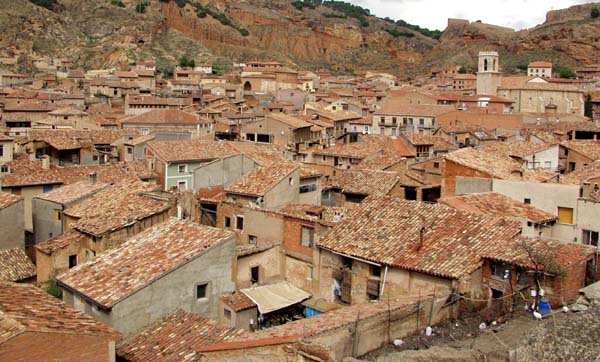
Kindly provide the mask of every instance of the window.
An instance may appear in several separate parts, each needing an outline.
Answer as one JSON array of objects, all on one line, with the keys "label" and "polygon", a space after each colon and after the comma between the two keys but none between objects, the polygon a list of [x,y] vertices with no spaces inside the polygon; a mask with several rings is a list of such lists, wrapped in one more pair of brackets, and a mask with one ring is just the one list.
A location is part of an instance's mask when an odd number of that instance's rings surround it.
[{"label": "window", "polygon": [[148,135],[149,133],[149,129],[143,129],[142,131],[142,135]]},{"label": "window", "polygon": [[313,184],[308,184],[300,186],[299,191],[299,193],[305,193],[312,192],[317,190],[317,184],[311,183]]},{"label": "window", "polygon": [[544,168],[549,169],[551,169],[552,165],[552,162],[550,161],[545,161],[544,166]]},{"label": "window", "polygon": [[527,205],[531,204],[531,199],[529,198],[525,198],[523,202],[525,204],[529,204]]},{"label": "window", "polygon": [[187,188],[187,181],[179,181],[178,183],[178,187],[179,191],[185,191]]},{"label": "window", "polygon": [[51,191],[52,191],[53,188],[52,185],[44,185],[43,188],[43,193],[47,193]]},{"label": "window", "polygon": [[129,154],[133,154],[133,148],[131,147],[127,147],[127,153]]},{"label": "window", "polygon": [[253,235],[248,235],[248,238],[249,244],[256,245],[257,243],[257,236]]},{"label": "window", "polygon": [[255,284],[259,283],[259,266],[255,266],[250,269],[251,279],[250,278],[251,284]]},{"label": "window", "polygon": [[54,221],[61,221],[62,219],[62,212],[59,210],[54,210]]},{"label": "window", "polygon": [[571,208],[562,207],[558,207],[558,221],[559,223],[572,224],[573,222],[573,209]]},{"label": "window", "polygon": [[226,309],[224,309],[224,317],[229,320],[231,320],[232,314],[230,310]]},{"label": "window", "polygon": [[323,162],[324,161],[326,161],[326,157],[324,154],[322,157]]},{"label": "window", "polygon": [[294,181],[292,177],[290,177],[289,180],[289,184],[291,187],[294,183]]},{"label": "window", "polygon": [[231,226],[231,218],[229,217],[225,217],[224,224],[226,228],[230,228]]},{"label": "window", "polygon": [[244,229],[244,220],[243,216],[236,216],[236,220],[235,229],[241,231],[245,230]]},{"label": "window", "polygon": [[69,258],[69,270],[77,265],[77,255],[70,255]]},{"label": "window", "polygon": [[9,171],[9,169],[7,165],[2,165],[0,171],[2,173],[8,173]]},{"label": "window", "polygon": [[184,165],[178,165],[178,173],[183,174],[181,173],[186,173],[187,171],[187,165],[183,164]]},{"label": "window", "polygon": [[438,162],[433,162],[433,168],[440,168],[440,163]]},{"label": "window", "polygon": [[4,155],[4,145],[0,144],[0,157],[3,157]]},{"label": "window", "polygon": [[598,246],[599,233],[598,231],[586,230],[584,228],[582,236],[582,240],[583,244],[589,245]]},{"label": "window", "polygon": [[373,265],[371,265],[371,276],[376,277],[380,277],[381,275],[381,266]]},{"label": "window", "polygon": [[207,298],[207,292],[208,284],[206,283],[202,284],[200,284],[196,285],[196,298],[198,299],[202,299]]},{"label": "window", "polygon": [[309,227],[303,226],[301,228],[301,245],[304,247],[312,248],[314,243],[314,229]]}]

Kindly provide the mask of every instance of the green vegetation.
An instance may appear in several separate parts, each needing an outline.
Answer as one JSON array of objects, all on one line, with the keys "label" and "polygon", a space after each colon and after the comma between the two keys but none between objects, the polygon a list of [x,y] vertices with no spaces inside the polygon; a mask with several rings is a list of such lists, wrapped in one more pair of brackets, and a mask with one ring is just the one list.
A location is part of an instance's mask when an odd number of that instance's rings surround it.
[{"label": "green vegetation", "polygon": [[125,5],[121,0],[111,0],[111,5],[117,6],[119,7],[123,7],[124,9]]},{"label": "green vegetation", "polygon": [[175,66],[173,64],[166,62],[159,62],[156,67],[157,71],[161,73],[165,78],[172,78],[174,73]]},{"label": "green vegetation", "polygon": [[[370,14],[370,10],[342,1],[333,1],[311,0],[304,0],[302,1],[298,0],[293,2],[292,1],[292,6],[301,11],[306,8],[314,9],[319,6],[322,6],[330,8],[342,14],[347,17],[351,17],[357,19],[360,23],[362,27],[368,27],[369,25],[367,18]],[[324,14],[322,15],[326,17],[335,17],[333,16],[328,16]],[[329,15],[333,13],[325,13]],[[338,17],[336,13],[336,17]]]},{"label": "green vegetation", "polygon": [[[247,29],[239,27],[230,20],[224,13],[220,13],[216,12],[205,6],[197,2],[192,4],[196,10],[196,15],[200,18],[204,18],[208,15],[219,21],[223,25],[228,26],[237,30],[244,37],[249,35],[251,33]],[[179,1],[185,1],[181,0]]]},{"label": "green vegetation", "polygon": [[592,96],[589,94],[588,93],[584,107],[584,116],[589,117],[587,118],[593,119],[593,109]]},{"label": "green vegetation", "polygon": [[411,38],[414,37],[414,33],[410,32],[398,31],[400,30],[394,29],[385,29],[385,31],[396,38],[400,36]]},{"label": "green vegetation", "polygon": [[195,60],[188,55],[187,53],[183,55],[178,59],[179,63],[179,66],[184,67],[195,67]]},{"label": "green vegetation", "polygon": [[461,66],[458,71],[459,74],[466,74],[467,72],[467,68],[465,66]]},{"label": "green vegetation", "polygon": [[311,9],[315,9],[317,5],[316,6],[314,1],[309,0],[307,1],[293,1],[292,4],[296,9],[301,11],[306,7]]},{"label": "green vegetation", "polygon": [[45,8],[52,11],[58,3],[56,0],[30,0],[30,2],[34,4]]},{"label": "green vegetation", "polygon": [[98,91],[99,92],[96,92],[93,96],[96,98],[108,97],[106,95]]},{"label": "green vegetation", "polygon": [[46,285],[46,289],[47,293],[58,299],[62,299],[62,288],[58,286],[56,280],[52,279],[48,281]]},{"label": "green vegetation", "polygon": [[147,0],[142,2],[137,3],[135,8],[136,12],[140,13],[144,13],[146,9],[149,5],[149,3]]},{"label": "green vegetation", "polygon": [[324,13],[321,15],[327,18],[332,18],[347,19],[347,16],[342,14],[330,13]]},{"label": "green vegetation", "polygon": [[408,23],[403,20],[398,20],[397,22],[396,20],[396,25],[404,27],[419,33],[427,37],[429,37],[435,39],[439,39],[441,36],[442,32],[439,30],[430,30],[426,28],[421,28],[420,26],[411,24]]},{"label": "green vegetation", "polygon": [[528,69],[528,65],[526,64],[517,64],[515,68],[519,69],[526,72]]},{"label": "green vegetation", "polygon": [[600,17],[600,8],[599,8],[596,7],[591,10],[591,17],[595,19],[599,17]]},{"label": "green vegetation", "polygon": [[575,78],[576,76],[575,72],[571,69],[567,67],[557,66],[555,66],[554,69],[555,72],[558,73],[559,77],[562,78]]}]

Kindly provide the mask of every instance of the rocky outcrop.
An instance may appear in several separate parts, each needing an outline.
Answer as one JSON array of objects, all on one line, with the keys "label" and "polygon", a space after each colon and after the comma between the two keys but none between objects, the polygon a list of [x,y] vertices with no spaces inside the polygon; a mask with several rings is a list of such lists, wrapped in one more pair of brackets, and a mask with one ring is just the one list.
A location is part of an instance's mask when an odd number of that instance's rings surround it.
[{"label": "rocky outcrop", "polygon": [[[600,57],[600,20],[592,20],[589,16],[592,5],[583,5],[548,13],[546,23],[529,30],[516,32],[511,29],[466,20],[450,19],[440,41],[415,33],[413,37],[391,35],[385,30],[393,27],[404,32],[412,32],[371,16],[368,27],[361,27],[358,21],[352,18],[341,19],[324,17],[323,13],[332,11],[328,8],[296,10],[289,0],[199,0],[214,12],[224,13],[234,26],[223,25],[211,16],[199,18],[194,7],[188,4],[181,8],[174,3],[152,0],[143,15],[134,11],[137,0],[123,0],[125,8],[111,5],[110,1],[80,0],[60,0],[61,7],[53,12],[23,0],[2,0],[0,4],[0,58],[28,57],[33,59],[45,56],[70,58],[79,67],[90,68],[123,66],[138,59],[155,58],[162,62],[174,63],[185,52],[201,61],[209,62],[219,57],[225,57],[234,61],[275,60],[307,69],[328,68],[335,71],[350,71],[379,70],[407,76],[428,72],[431,67],[455,64],[475,67],[478,50],[493,49],[501,52],[503,68],[508,69],[532,60],[545,59],[567,67],[597,62]],[[250,31],[246,37],[240,33],[241,27]]]}]

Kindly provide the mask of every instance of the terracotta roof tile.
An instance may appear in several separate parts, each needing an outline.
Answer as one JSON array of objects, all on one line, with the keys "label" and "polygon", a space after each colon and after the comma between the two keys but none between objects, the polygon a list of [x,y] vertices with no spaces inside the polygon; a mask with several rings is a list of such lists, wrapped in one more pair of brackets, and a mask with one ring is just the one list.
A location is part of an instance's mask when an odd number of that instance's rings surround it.
[{"label": "terracotta roof tile", "polygon": [[10,249],[0,250],[0,280],[15,282],[24,280],[36,276],[36,268],[25,253],[24,249],[20,247]]},{"label": "terracotta roof tile", "polygon": [[318,241],[318,246],[322,248],[391,266],[456,279],[472,272],[482,265],[482,253],[489,245],[500,244],[517,236],[520,231],[520,223],[498,218],[478,215],[457,210],[441,205],[415,202],[387,196],[370,196],[354,209],[326,235]]},{"label": "terracotta roof tile", "polygon": [[369,156],[380,154],[384,154],[380,145],[363,142],[354,142],[352,143],[343,143],[332,146],[322,149],[314,149],[313,152],[316,155],[324,155],[345,157],[359,159],[363,159]]},{"label": "terracotta roof tile", "polygon": [[138,115],[128,116],[122,118],[117,121],[121,124],[153,124],[186,125],[194,125],[208,123],[211,121],[207,119],[198,117],[194,114],[174,109],[155,109]]},{"label": "terracotta roof tile", "polygon": [[49,239],[42,242],[36,243],[34,247],[41,252],[47,255],[52,255],[56,251],[65,248],[74,243],[79,244],[87,239],[86,235],[74,229],[69,229],[61,234]]},{"label": "terracotta roof tile", "polygon": [[89,262],[77,266],[62,274],[57,278],[59,282],[95,301],[100,307],[109,308],[139,289],[144,287],[166,273],[176,269],[215,246],[232,237],[233,233],[223,230],[195,224],[182,220],[172,218],[140,233],[128,240],[120,246],[102,253]]},{"label": "terracotta roof tile", "polygon": [[556,173],[545,170],[533,170],[523,169],[521,163],[512,159],[507,155],[491,152],[481,148],[467,147],[444,155],[445,159],[470,168],[489,174],[492,178],[538,182],[545,182],[556,176]]},{"label": "terracotta roof tile", "polygon": [[415,146],[420,145],[432,145],[435,151],[445,151],[457,148],[455,146],[441,137],[426,134],[414,133],[407,133],[403,134],[410,143]]},{"label": "terracotta roof tile", "polygon": [[231,193],[258,196],[262,196],[271,189],[300,167],[300,165],[289,161],[262,167],[257,167],[225,188],[225,193]]},{"label": "terracotta roof tile", "polygon": [[310,127],[313,125],[312,124],[295,117],[289,115],[277,113],[272,113],[267,115],[267,117],[272,119],[283,123],[295,129],[302,128]]},{"label": "terracotta roof tile", "polygon": [[512,199],[499,193],[490,192],[488,193],[477,193],[453,197],[443,198],[439,199],[439,202],[448,206],[461,210],[471,212],[482,215],[496,216],[510,218],[522,218],[535,223],[541,223],[556,220],[557,216],[551,214],[534,207]]},{"label": "terracotta roof tile", "polygon": [[349,210],[344,207],[318,206],[307,204],[288,204],[276,212],[279,214],[309,221],[323,222],[329,224],[337,223],[342,220]]},{"label": "terracotta roof tile", "polygon": [[330,183],[331,187],[338,188],[347,193],[365,195],[386,195],[396,186],[400,179],[400,176],[395,172],[370,170],[346,170],[337,172],[336,176],[330,177]]},{"label": "terracotta roof tile", "polygon": [[399,102],[393,98],[389,98],[384,103],[381,109],[374,112],[374,115],[389,115],[412,116],[422,116],[435,117],[441,114],[456,110],[454,106],[442,105],[419,105],[407,104],[404,102]]},{"label": "terracotta roof tile", "polygon": [[97,321],[91,317],[67,305],[60,300],[49,295],[43,290],[28,284],[18,284],[0,281],[0,286],[4,293],[0,293],[0,344],[19,334],[29,332],[78,334],[93,335],[107,335],[112,336],[117,340],[121,338],[119,332]]},{"label": "terracotta roof tile", "polygon": [[568,141],[564,141],[560,144],[565,147],[573,150],[593,160],[600,160],[600,140],[572,140]]},{"label": "terracotta roof tile", "polygon": [[9,193],[0,191],[0,209],[3,209],[12,205],[24,199],[23,198],[23,197]]},{"label": "terracotta roof tile", "polygon": [[595,162],[585,166],[584,166],[574,171],[564,175],[560,175],[559,182],[565,184],[573,184],[580,185],[586,182],[589,182],[590,179],[600,178],[600,162]]},{"label": "terracotta roof tile", "polygon": [[245,293],[236,292],[231,295],[222,297],[221,300],[228,306],[234,310],[232,311],[238,312],[255,307],[257,306],[255,302],[250,299]]},{"label": "terracotta roof tile", "polygon": [[199,161],[203,160],[207,161],[217,159],[238,153],[226,146],[225,142],[192,140],[193,141],[153,141],[148,143],[149,150],[158,158],[165,162]]},{"label": "terracotta roof tile", "polygon": [[35,196],[35,198],[53,202],[65,205],[76,201],[99,191],[111,185],[107,183],[92,183],[88,181],[81,181],[68,185],[64,186],[46,193]]},{"label": "terracotta roof tile", "polygon": [[140,333],[117,347],[117,355],[131,362],[169,362],[194,361],[201,357],[197,351],[201,348],[232,339],[235,337],[240,338],[246,337],[248,333],[242,330],[235,330],[210,319],[181,310],[172,313],[161,320],[146,328]]},{"label": "terracotta roof tile", "polygon": [[125,179],[108,188],[103,189],[84,201],[65,210],[64,214],[78,219],[74,226],[79,231],[98,236],[123,228],[151,216],[167,211],[171,206],[170,202],[159,200],[142,194],[156,190],[156,185],[147,183],[137,180]]}]

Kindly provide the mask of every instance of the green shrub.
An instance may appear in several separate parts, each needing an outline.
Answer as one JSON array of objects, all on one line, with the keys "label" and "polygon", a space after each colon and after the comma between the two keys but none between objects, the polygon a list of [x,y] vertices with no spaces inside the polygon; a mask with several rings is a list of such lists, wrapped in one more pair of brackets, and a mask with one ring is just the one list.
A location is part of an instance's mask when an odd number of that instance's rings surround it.
[{"label": "green shrub", "polygon": [[137,3],[135,8],[136,12],[141,13],[145,13],[146,8],[149,6],[149,2],[148,1],[145,1]]},{"label": "green shrub", "polygon": [[595,19],[599,17],[600,15],[600,8],[593,8],[591,11],[591,17]]},{"label": "green shrub", "polygon": [[243,28],[237,30],[239,31],[241,35],[245,37],[249,35],[250,33],[247,29]]},{"label": "green shrub", "polygon": [[55,6],[59,4],[58,3],[56,0],[29,0],[34,4],[43,7],[49,10],[54,10]]},{"label": "green shrub", "polygon": [[48,281],[46,285],[46,289],[47,293],[59,299],[62,299],[62,293],[63,293],[62,289],[57,283],[55,279],[52,279]]},{"label": "green shrub", "polygon": [[396,38],[400,36],[411,38],[414,37],[414,33],[410,32],[398,31],[400,30],[394,29],[385,29],[385,31]]},{"label": "green shrub", "polygon": [[121,0],[111,0],[111,5],[117,6],[119,7],[123,7],[124,9],[125,5]]}]

